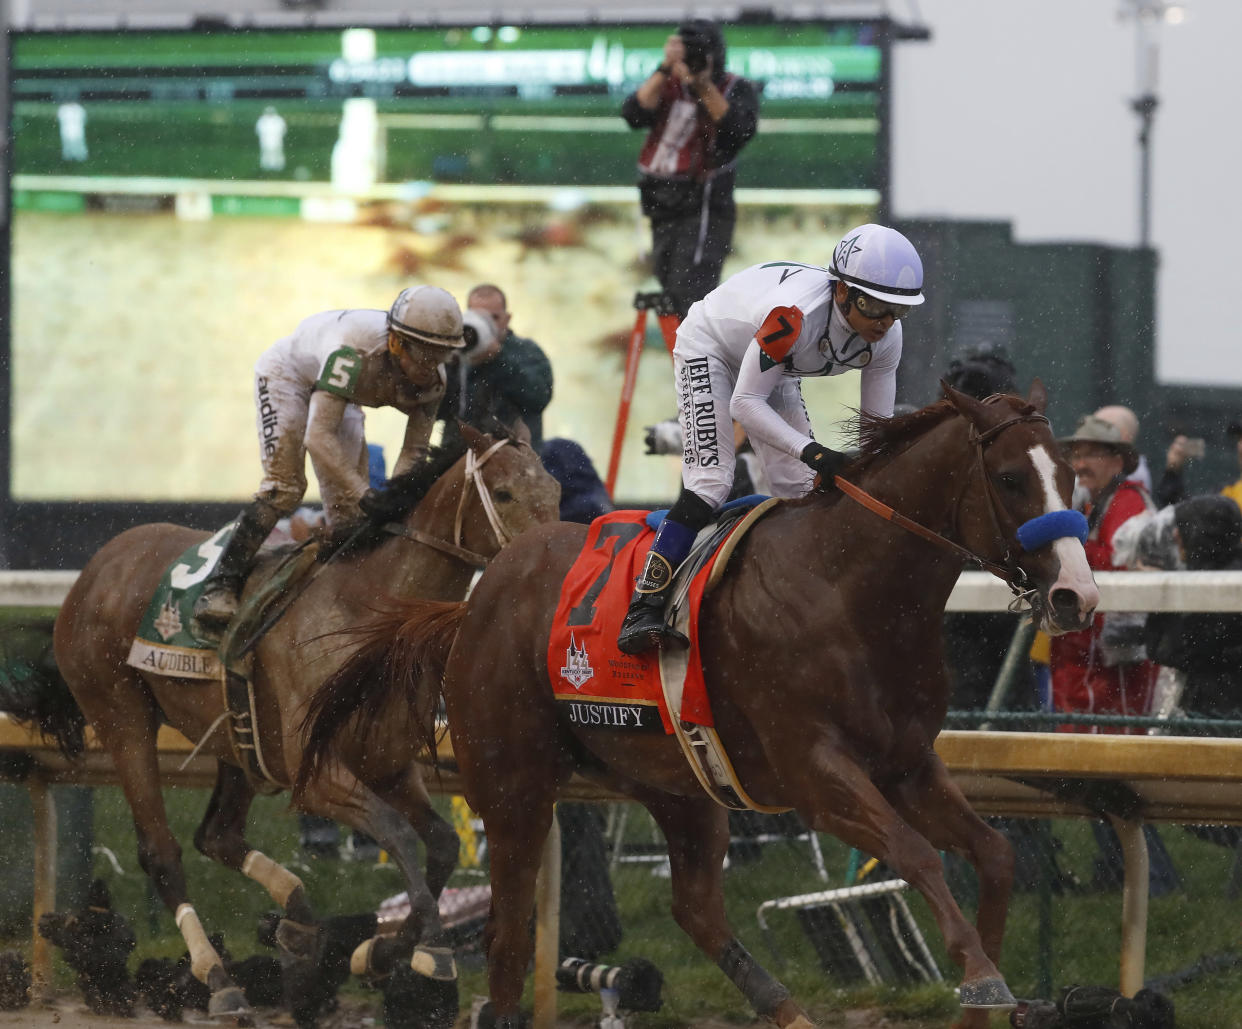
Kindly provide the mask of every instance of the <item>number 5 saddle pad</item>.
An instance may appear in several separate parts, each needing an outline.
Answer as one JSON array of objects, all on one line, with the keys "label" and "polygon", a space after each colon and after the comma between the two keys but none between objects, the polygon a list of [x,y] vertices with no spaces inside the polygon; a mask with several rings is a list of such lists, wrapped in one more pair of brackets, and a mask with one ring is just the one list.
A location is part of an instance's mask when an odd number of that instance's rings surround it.
[{"label": "number 5 saddle pad", "polygon": [[295,596],[293,585],[311,574],[317,552],[316,544],[262,548],[251,578],[255,584],[247,593],[223,640],[199,636],[192,612],[238,523],[235,519],[204,541],[189,548],[171,564],[162,577],[142,619],[126,660],[128,664],[141,670],[175,678],[221,680],[225,664],[235,665],[233,648],[256,632],[274,606]]},{"label": "number 5 saddle pad", "polygon": [[[567,704],[570,721],[585,728],[674,732],[662,690],[659,650],[630,656],[617,650],[616,640],[633,591],[634,583],[653,541],[659,516],[645,511],[619,511],[597,518],[590,526],[581,552],[564,581],[550,636],[547,659],[549,678],[557,701]],[[717,536],[705,560],[692,572],[688,592],[680,570],[670,590],[675,596],[685,592],[689,611],[687,668],[680,712],[671,716],[698,725],[713,726],[699,655],[698,614],[712,568],[732,533]]]}]

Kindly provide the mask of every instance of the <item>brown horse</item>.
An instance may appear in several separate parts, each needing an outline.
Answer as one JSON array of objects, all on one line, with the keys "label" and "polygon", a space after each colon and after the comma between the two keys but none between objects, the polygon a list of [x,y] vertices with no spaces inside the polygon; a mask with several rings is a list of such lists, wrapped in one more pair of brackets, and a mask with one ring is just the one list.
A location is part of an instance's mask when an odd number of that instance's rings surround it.
[{"label": "brown horse", "polygon": [[[149,524],[128,530],[107,543],[87,564],[62,605],[53,630],[57,668],[110,755],[135,819],[140,862],[186,939],[196,976],[212,989],[212,1014],[243,1014],[246,999],[228,977],[189,903],[178,843],[170,831],[160,788],[155,741],[160,721],[167,721],[218,760],[217,783],[194,843],[203,854],[262,883],[285,912],[278,936],[288,960],[309,962],[316,951],[317,923],[299,878],[247,844],[243,832],[255,789],[218,725],[225,712],[218,682],[170,678],[129,667],[126,657],[152,593],[171,562],[209,534],[170,524]],[[402,522],[388,527],[385,539],[368,552],[324,563],[284,615],[256,645],[253,676],[258,733],[273,789],[289,785],[302,757],[301,724],[307,699],[354,647],[340,631],[365,620],[384,599],[414,595],[445,600],[463,597],[474,570],[530,525],[557,517],[559,488],[526,441],[488,436],[463,427],[469,449]],[[458,843],[454,830],[435,813],[411,755],[401,764],[365,759],[357,739],[343,740],[337,765],[294,797],[297,806],[368,832],[388,851],[408,881],[411,896],[425,899],[412,916],[410,934],[431,948],[413,968],[453,983],[451,963],[439,949],[439,922],[434,902],[456,862]],[[374,727],[381,757],[385,738],[400,742],[392,751],[407,754],[408,719]],[[427,843],[427,878],[419,870],[415,833]],[[408,957],[415,943],[408,933],[402,940]]]},{"label": "brown horse", "polygon": [[[761,806],[795,808],[806,823],[882,860],[925,896],[954,961],[964,969],[962,1026],[986,1026],[989,1010],[1011,1007],[1014,1000],[997,968],[1012,877],[1013,854],[1006,840],[973,812],[932,748],[949,701],[941,638],[942,613],[967,552],[1020,590],[1046,629],[1057,632],[1086,626],[1099,597],[1079,538],[1086,525],[1068,508],[1073,478],[1044,419],[1045,390],[1037,381],[1028,399],[1002,395],[982,403],[947,387],[944,401],[894,419],[862,419],[859,457],[845,475],[885,517],[837,491],[818,490],[807,498],[778,505],[741,542],[721,583],[703,599],[698,640],[715,723],[744,790]],[[346,690],[388,662],[391,691],[440,681],[467,800],[484,822],[489,845],[492,892],[488,958],[490,994],[501,1029],[516,1028],[522,984],[532,952],[529,924],[540,854],[559,788],[576,772],[646,805],[668,838],[675,919],[760,1013],[785,1028],[812,1024],[787,991],[746,952],[725,919],[722,864],[728,842],[727,813],[703,792],[675,741],[660,734],[626,734],[572,724],[548,685],[547,649],[562,582],[583,545],[585,530],[565,523],[534,528],[492,562],[466,604],[407,603],[371,625],[372,637],[320,694]],[[979,872],[978,928],[964,918],[944,881],[938,848],[963,854]],[[312,760],[332,727],[317,726],[306,755]]]}]

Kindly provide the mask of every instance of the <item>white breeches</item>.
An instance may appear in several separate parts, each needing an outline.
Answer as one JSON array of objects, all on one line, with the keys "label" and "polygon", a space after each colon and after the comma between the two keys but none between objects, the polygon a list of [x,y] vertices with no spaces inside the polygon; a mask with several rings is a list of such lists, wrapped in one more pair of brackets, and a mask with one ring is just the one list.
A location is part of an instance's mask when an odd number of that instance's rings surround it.
[{"label": "white breeches", "polygon": [[[683,485],[715,508],[720,506],[732,488],[736,457],[730,403],[735,383],[735,375],[728,365],[712,357],[684,357],[675,353],[674,366],[679,398],[679,419],[683,433]],[[780,497],[802,497],[812,489],[815,474],[796,456],[770,446],[754,436],[750,441],[766,473],[774,495]],[[787,424],[808,436],[812,435],[809,418],[802,398],[799,378],[786,378],[768,400],[771,406]]]},{"label": "white breeches", "polygon": [[[304,386],[279,377],[256,373],[255,378],[256,425],[264,474],[257,497],[266,500],[283,515],[291,514],[299,505],[307,488],[305,439],[310,397]],[[337,483],[327,471],[316,466],[315,471],[329,525],[355,520],[360,515],[351,485]],[[357,467],[363,482],[367,480],[367,454],[364,435],[364,413],[357,404],[348,404],[337,432],[346,454],[357,454]]]}]

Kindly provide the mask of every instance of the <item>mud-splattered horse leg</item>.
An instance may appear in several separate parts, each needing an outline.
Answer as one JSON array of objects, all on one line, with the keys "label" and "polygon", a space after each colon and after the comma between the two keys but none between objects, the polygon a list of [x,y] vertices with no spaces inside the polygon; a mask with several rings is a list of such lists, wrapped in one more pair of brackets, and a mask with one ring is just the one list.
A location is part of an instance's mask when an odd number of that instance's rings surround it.
[{"label": "mud-splattered horse leg", "polygon": [[[1014,859],[1012,847],[1004,835],[989,826],[976,814],[950,776],[938,756],[932,752],[923,770],[909,777],[890,793],[896,810],[937,849],[953,851],[967,858],[975,869],[979,883],[977,927],[984,951],[994,964],[999,964],[1004,927],[1012,888]],[[956,1026],[960,1029],[984,1029],[988,1024],[988,1008],[965,1008]],[[967,989],[972,984],[963,984],[963,1003],[993,988],[988,985]],[[1004,995],[997,995],[998,1006],[1007,1006]]]},{"label": "mud-splattered horse leg", "polygon": [[244,836],[249,811],[254,798],[254,791],[240,768],[220,762],[215,788],[194,840],[196,848],[207,857],[254,880],[264,887],[284,911],[285,917],[301,924],[312,925],[316,921],[301,881],[296,875],[250,846]]},{"label": "mud-splattered horse leg", "polygon": [[[428,896],[437,901],[458,862],[460,841],[455,829],[435,811],[422,779],[422,768],[412,763],[394,784],[384,783],[373,784],[377,796],[401,815],[403,821],[398,825],[397,834],[389,841],[379,841],[400,862],[398,855],[414,845],[408,831],[412,828],[425,847],[425,868],[422,873]],[[385,971],[393,962],[413,957],[424,933],[431,910],[416,911],[412,905],[410,914],[396,935],[379,939],[370,957],[373,969]],[[421,958],[419,964],[426,965],[426,958]]]},{"label": "mud-splattered horse leg", "polygon": [[554,790],[525,794],[520,804],[501,804],[494,808],[471,797],[466,798],[483,819],[488,838],[490,879],[492,894],[485,939],[488,968],[489,995],[496,1018],[497,1029],[516,1029],[520,1024],[519,1003],[527,970],[533,955],[534,943],[530,931],[530,920],[535,904],[537,878],[543,847],[554,817]]},{"label": "mud-splattered horse leg", "polygon": [[505,723],[492,729],[500,739],[492,746],[478,748],[479,754],[455,747],[465,786],[465,800],[483,821],[488,843],[491,902],[484,938],[490,998],[498,1029],[517,1029],[521,1022],[519,1008],[525,977],[535,949],[529,923],[535,906],[537,878],[544,845],[551,827],[558,788],[570,775],[555,744],[534,748],[516,761],[513,740],[554,739],[554,712],[540,705],[519,706],[519,712],[493,710],[491,716]]},{"label": "mud-splattered horse leg", "polygon": [[451,874],[458,866],[460,841],[456,831],[434,808],[422,778],[423,767],[413,762],[398,783],[390,788],[383,784],[374,785],[377,795],[401,813],[423,843],[426,853],[425,882],[432,897],[438,899]]},{"label": "mud-splattered horse leg", "polygon": [[208,1013],[213,1017],[244,1016],[251,1012],[243,992],[229,977],[188,898],[180,847],[169,827],[160,785],[156,742],[158,727],[154,710],[145,704],[109,704],[106,712],[85,711],[105,747],[112,756],[117,775],[132,812],[138,840],[139,863],[153,883],[162,902],[172,912],[190,953],[192,974],[211,989]]},{"label": "mud-splattered horse leg", "polygon": [[669,848],[674,919],[693,941],[721,968],[759,1015],[786,1029],[810,1029],[812,1024],[804,1011],[791,997],[787,988],[767,972],[738,940],[724,913],[723,862],[730,838],[726,811],[706,797],[685,798],[667,794],[653,794],[640,797],[664,832]]},{"label": "mud-splattered horse leg", "polygon": [[[938,925],[950,957],[964,970],[960,1001],[964,1008],[995,1009],[1011,1008],[1015,1002],[976,928],[966,920],[947,886],[939,853],[926,837],[905,820],[852,757],[833,745],[822,743],[812,749],[811,760],[783,770],[798,779],[790,793],[812,799],[801,813],[812,828],[833,834],[846,843],[883,861],[924,896]],[[999,930],[993,913],[988,913],[986,929],[999,949]],[[992,870],[1004,877],[999,866]],[[919,793],[926,799],[928,790]]]},{"label": "mud-splattered horse leg", "polygon": [[252,879],[264,887],[284,912],[275,936],[282,967],[286,1008],[298,1015],[310,994],[303,986],[317,977],[320,954],[320,928],[299,877],[261,852],[252,848],[244,837],[247,817],[254,798],[254,791],[243,771],[235,766],[220,761],[215,786],[204,817],[195,835],[195,845],[200,852],[219,863]]},{"label": "mud-splattered horse leg", "polygon": [[411,913],[398,937],[378,937],[359,946],[351,961],[351,970],[374,979],[387,975],[408,956],[410,970],[426,981],[421,987],[426,1003],[438,1013],[423,1024],[451,1026],[457,1015],[457,970],[448,938],[440,922],[438,905],[419,866],[416,832],[404,815],[336,763],[311,783],[295,800],[304,810],[340,821],[373,837],[389,854],[406,879]]}]

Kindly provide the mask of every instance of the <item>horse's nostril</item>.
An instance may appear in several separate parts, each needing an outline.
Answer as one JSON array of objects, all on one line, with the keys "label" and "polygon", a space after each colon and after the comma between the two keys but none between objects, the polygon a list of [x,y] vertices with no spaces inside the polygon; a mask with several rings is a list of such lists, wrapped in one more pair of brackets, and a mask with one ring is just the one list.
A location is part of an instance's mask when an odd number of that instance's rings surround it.
[{"label": "horse's nostril", "polygon": [[1074,590],[1066,588],[1059,588],[1052,591],[1049,598],[1050,605],[1057,621],[1063,624],[1072,623],[1078,621],[1080,597]]}]

